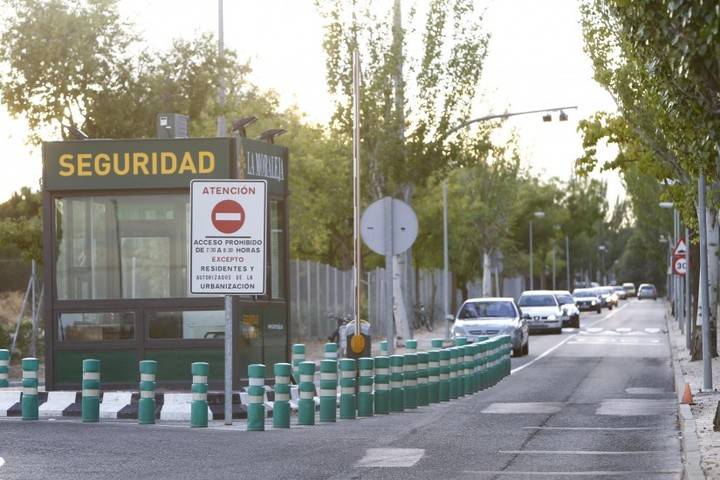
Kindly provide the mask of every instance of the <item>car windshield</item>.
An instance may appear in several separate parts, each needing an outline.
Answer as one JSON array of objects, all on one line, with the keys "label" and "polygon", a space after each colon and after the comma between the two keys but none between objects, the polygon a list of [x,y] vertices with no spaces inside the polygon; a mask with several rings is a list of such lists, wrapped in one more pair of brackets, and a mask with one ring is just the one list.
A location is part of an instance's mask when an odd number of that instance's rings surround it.
[{"label": "car windshield", "polygon": [[624,291],[624,288],[622,287],[614,287],[614,291],[620,292]]},{"label": "car windshield", "polygon": [[512,303],[507,301],[499,301],[497,302],[469,302],[464,304],[458,316],[459,319],[480,318],[502,318],[515,317],[515,310]]},{"label": "car windshield", "polygon": [[524,307],[535,307],[556,306],[557,304],[553,295],[528,295],[526,296],[521,296],[519,302],[519,306]]},{"label": "car windshield", "polygon": [[556,296],[558,301],[561,305],[571,304],[575,302],[572,296],[567,294],[561,294]]},{"label": "car windshield", "polygon": [[649,285],[644,286],[640,287],[640,290],[646,291],[650,291],[654,290],[654,287]]},{"label": "car windshield", "polygon": [[576,297],[584,298],[587,297],[596,297],[597,295],[594,291],[590,290],[577,290],[572,294]]}]

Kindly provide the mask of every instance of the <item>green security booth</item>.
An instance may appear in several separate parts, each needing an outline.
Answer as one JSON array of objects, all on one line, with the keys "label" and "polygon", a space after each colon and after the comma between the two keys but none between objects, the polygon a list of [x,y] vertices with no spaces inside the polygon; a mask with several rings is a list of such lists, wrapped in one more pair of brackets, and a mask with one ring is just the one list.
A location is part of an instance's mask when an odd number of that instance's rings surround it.
[{"label": "green security booth", "polygon": [[229,138],[203,138],[65,141],[43,143],[43,235],[45,292],[43,297],[46,347],[46,389],[78,389],[81,384],[83,358],[101,359],[104,388],[135,388],[139,379],[138,362],[145,359],[158,361],[158,387],[170,389],[190,389],[192,361],[210,362],[209,388],[222,389],[224,374],[224,297],[189,294],[188,284],[190,203],[189,188],[192,179],[263,179],[268,181],[266,295],[233,297],[233,328],[234,388],[238,388],[248,364],[284,362],[289,358],[289,333],[288,150],[284,147],[242,137]]}]

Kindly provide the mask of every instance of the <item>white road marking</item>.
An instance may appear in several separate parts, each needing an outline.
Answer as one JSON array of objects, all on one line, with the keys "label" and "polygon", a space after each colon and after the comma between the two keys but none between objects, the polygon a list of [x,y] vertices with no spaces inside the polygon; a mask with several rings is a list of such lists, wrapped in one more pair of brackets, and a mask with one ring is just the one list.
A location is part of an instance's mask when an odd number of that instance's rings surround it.
[{"label": "white road marking", "polygon": [[[572,339],[577,337],[577,333],[569,336],[564,340],[544,352],[534,359],[516,368],[511,370],[511,374],[514,374],[532,365],[538,361],[551,353]],[[621,307],[613,311],[604,317],[593,322],[589,327],[608,319],[628,306],[630,304],[626,304]]]},{"label": "white road marking", "polygon": [[643,330],[647,333],[652,334],[656,334],[660,333],[661,330],[658,328],[646,328]]},{"label": "white road marking", "polygon": [[629,398],[631,399],[603,399],[596,411],[596,415],[621,416],[649,416],[672,415],[677,411],[676,400]]},{"label": "white road marking", "polygon": [[417,463],[424,455],[425,449],[403,448],[371,448],[366,450],[366,455],[353,466],[366,468],[369,467],[411,467]]},{"label": "white road marking", "polygon": [[468,471],[462,472],[468,474],[526,477],[529,476],[542,476],[554,478],[568,476],[587,476],[594,477],[607,476],[611,477],[626,476],[630,478],[635,478],[640,475],[677,475],[681,473],[680,471],[660,471],[626,470],[624,471],[592,471],[570,472],[549,472],[527,471]]},{"label": "white road marking", "polygon": [[4,458],[0,457],[0,467],[2,467],[5,463],[5,462]]},{"label": "white road marking", "polygon": [[[621,432],[628,431],[636,431],[659,430],[666,430],[666,427],[561,427],[539,426],[526,426],[521,429],[546,430],[571,431],[617,431]],[[675,435],[674,430],[671,434]]]},{"label": "white road marking", "polygon": [[590,328],[589,328],[584,329],[588,332],[592,333],[596,333],[600,332],[604,330],[604,328],[596,327],[592,328],[592,327]]},{"label": "white road marking", "polygon": [[501,450],[497,453],[504,454],[509,454],[516,455],[520,454],[539,455],[548,455],[552,454],[561,455],[589,455],[612,456],[648,455],[659,454],[666,454],[669,452],[663,450],[651,451],[596,451],[574,450],[563,451],[547,450]]},{"label": "white road marking", "polygon": [[673,392],[668,391],[662,388],[648,387],[632,387],[624,389],[627,394],[638,395],[647,395],[668,394],[672,394]]},{"label": "white road marking", "polygon": [[632,331],[632,328],[624,327],[620,328],[618,328],[615,330],[622,333],[626,333]]},{"label": "white road marking", "polygon": [[552,414],[560,412],[564,406],[564,403],[560,402],[497,402],[491,404],[480,412],[482,413],[493,414]]}]

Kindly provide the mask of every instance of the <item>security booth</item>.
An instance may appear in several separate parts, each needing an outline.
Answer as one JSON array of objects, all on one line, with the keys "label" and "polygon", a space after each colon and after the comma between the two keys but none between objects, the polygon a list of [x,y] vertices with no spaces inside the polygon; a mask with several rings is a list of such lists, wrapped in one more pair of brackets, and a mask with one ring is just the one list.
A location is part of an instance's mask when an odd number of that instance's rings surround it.
[{"label": "security booth", "polygon": [[209,388],[218,389],[223,386],[225,318],[222,296],[192,295],[188,286],[190,200],[189,189],[192,179],[263,179],[268,182],[265,295],[233,297],[233,328],[234,388],[238,388],[250,362],[271,364],[289,359],[289,270],[288,213],[288,152],[285,147],[239,137],[235,138],[206,138],[68,141],[43,143],[43,235],[45,288],[44,307],[46,350],[46,383],[48,390],[79,388],[84,358],[101,359],[103,385],[112,388],[136,388],[139,360],[150,359],[158,361],[157,377],[160,388],[189,389],[191,362],[202,361],[210,362]]}]

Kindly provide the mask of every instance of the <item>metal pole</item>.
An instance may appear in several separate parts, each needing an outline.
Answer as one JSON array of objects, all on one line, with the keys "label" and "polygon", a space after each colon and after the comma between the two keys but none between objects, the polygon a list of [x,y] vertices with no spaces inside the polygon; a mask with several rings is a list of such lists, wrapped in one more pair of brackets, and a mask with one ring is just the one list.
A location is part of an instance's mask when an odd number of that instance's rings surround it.
[{"label": "metal pole", "polygon": [[[224,349],[224,425],[232,425],[232,401],[233,379],[233,301],[232,296],[228,295],[225,298],[225,324]],[[220,64],[220,85],[218,91],[218,102],[221,112],[224,107],[225,101],[225,88],[222,73],[222,65],[224,53],[224,33],[223,0],[218,0],[218,56]],[[226,135],[225,118],[221,114],[217,119],[217,136],[222,137]]]},{"label": "metal pole", "polygon": [[233,370],[233,306],[232,296],[226,294],[225,299],[225,325],[224,348],[224,360],[225,364],[224,375],[225,398],[224,409],[224,421],[225,425],[232,425],[232,402]]},{"label": "metal pole", "polygon": [[533,223],[530,219],[529,226],[529,242],[530,266],[529,270],[530,276],[530,290],[534,290],[533,269]]},{"label": "metal pole", "polygon": [[449,265],[448,242],[448,189],[447,180],[443,184],[443,260],[444,264],[443,271],[443,289],[444,295],[443,304],[445,320],[445,338],[447,341],[450,337],[450,322],[448,318],[449,314],[449,278]]},{"label": "metal pole", "polygon": [[360,167],[360,63],[359,54],[356,49],[353,53],[353,126],[353,171],[354,181],[353,190],[354,230],[353,234],[354,238],[354,299],[355,335],[360,335],[361,331],[360,324],[361,290],[361,255],[360,226],[360,178],[361,174]]},{"label": "metal pole", "polygon": [[712,370],[710,348],[710,326],[709,321],[710,317],[709,304],[708,271],[706,218],[706,186],[705,175],[701,172],[698,179],[698,192],[699,212],[700,256],[701,283],[699,288],[702,310],[702,343],[703,365],[703,391],[712,391]]},{"label": "metal pole", "polygon": [[686,260],[687,268],[686,266],[685,285],[685,300],[686,308],[685,331],[686,347],[689,351],[691,347],[692,341],[692,326],[691,321],[692,311],[691,288],[691,277],[690,270],[691,272],[690,241],[689,230],[686,225],[685,230],[685,239],[687,247]]},{"label": "metal pole", "polygon": [[[220,64],[220,83],[218,91],[218,102],[221,112],[225,104],[225,88],[224,79],[222,73],[222,64],[224,56],[224,39],[223,0],[218,0],[218,56]],[[226,135],[225,117],[221,114],[217,119],[217,136],[222,137]]]},{"label": "metal pole", "polygon": [[393,265],[392,256],[394,239],[392,225],[393,225],[392,210],[392,199],[389,197],[385,197],[384,211],[385,227],[385,232],[389,232],[385,236],[385,305],[386,309],[384,313],[387,317],[386,332],[386,337],[388,349],[388,355],[394,354],[395,350],[394,300],[393,287]]},{"label": "metal pole", "polygon": [[570,274],[570,265],[569,244],[569,237],[567,236],[565,237],[566,255],[566,275],[567,289],[571,291]]},{"label": "metal pole", "polygon": [[36,262],[33,258],[31,265],[31,329],[32,327],[31,336],[31,352],[33,357],[37,357],[37,322],[36,299],[36,288],[37,284],[36,275]]},{"label": "metal pole", "polygon": [[557,288],[555,288],[555,243],[553,240],[553,290],[557,290]]}]

